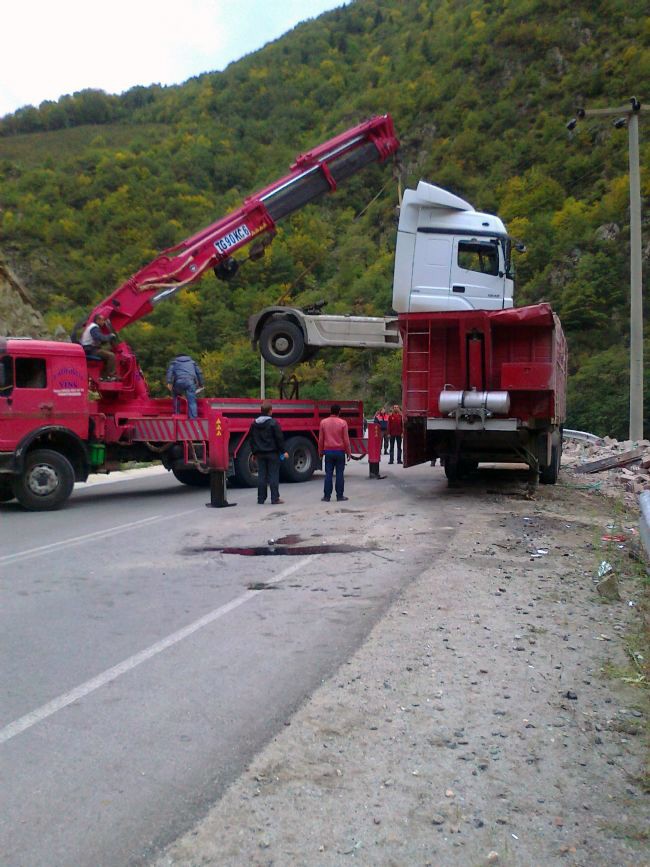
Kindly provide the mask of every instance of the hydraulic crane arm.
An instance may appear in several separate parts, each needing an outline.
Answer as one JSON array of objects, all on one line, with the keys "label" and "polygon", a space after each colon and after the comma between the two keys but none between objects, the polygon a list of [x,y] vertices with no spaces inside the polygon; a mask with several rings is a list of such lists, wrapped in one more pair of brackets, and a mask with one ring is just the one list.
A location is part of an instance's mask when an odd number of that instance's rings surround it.
[{"label": "hydraulic crane arm", "polygon": [[274,238],[276,221],[292,213],[326,192],[336,190],[338,184],[372,162],[384,160],[400,148],[390,115],[382,115],[352,128],[297,158],[286,176],[246,199],[241,207],[175,246],[164,251],[154,260],[132,276],[94,309],[92,315],[100,313],[110,318],[113,330],[117,332],[151,312],[155,304],[200,279],[207,269],[213,269],[218,277],[227,278],[236,272],[238,264],[232,257],[235,250],[253,243],[251,259]]}]

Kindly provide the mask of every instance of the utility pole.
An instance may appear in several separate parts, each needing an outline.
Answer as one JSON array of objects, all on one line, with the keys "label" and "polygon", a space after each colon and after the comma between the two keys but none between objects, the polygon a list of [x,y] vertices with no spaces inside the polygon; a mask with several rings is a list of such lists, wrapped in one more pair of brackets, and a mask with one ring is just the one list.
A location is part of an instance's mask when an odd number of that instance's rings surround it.
[{"label": "utility pole", "polygon": [[630,395],[629,418],[629,440],[643,440],[643,302],[642,279],[641,235],[640,159],[639,154],[639,115],[642,110],[641,102],[633,96],[628,104],[618,107],[595,109],[578,108],[577,117],[567,123],[567,129],[574,130],[578,120],[590,117],[615,117],[614,126],[618,129],[627,126],[629,146],[630,209]]}]

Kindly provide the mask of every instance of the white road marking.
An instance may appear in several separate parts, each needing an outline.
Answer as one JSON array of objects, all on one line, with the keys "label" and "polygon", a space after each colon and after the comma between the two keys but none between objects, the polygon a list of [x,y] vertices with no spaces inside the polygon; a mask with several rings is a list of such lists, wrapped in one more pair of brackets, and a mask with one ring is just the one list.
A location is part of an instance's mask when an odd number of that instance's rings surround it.
[{"label": "white road marking", "polygon": [[13,562],[34,558],[51,552],[80,544],[90,540],[97,539],[165,520],[174,519],[198,510],[192,509],[168,515],[157,515],[126,524],[120,525],[52,543],[12,554],[0,556],[0,565]]},{"label": "white road marking", "polygon": [[[6,742],[69,705],[85,697],[96,690],[126,673],[170,647],[178,643],[204,627],[214,622],[258,595],[263,590],[249,590],[233,600],[212,611],[185,627],[171,634],[131,657],[11,723],[0,730],[0,744]],[[321,555],[315,554],[303,558],[264,583],[268,585],[278,583]]]}]

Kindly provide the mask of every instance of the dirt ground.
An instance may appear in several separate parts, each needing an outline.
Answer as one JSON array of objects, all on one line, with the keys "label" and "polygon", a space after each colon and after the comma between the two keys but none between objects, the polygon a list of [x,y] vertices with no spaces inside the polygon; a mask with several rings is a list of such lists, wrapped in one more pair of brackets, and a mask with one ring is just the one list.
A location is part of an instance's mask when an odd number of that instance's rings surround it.
[{"label": "dirt ground", "polygon": [[[330,867],[352,863],[367,865],[581,865],[650,865],[647,747],[648,690],[641,687],[643,663],[633,639],[641,623],[643,567],[630,556],[637,517],[615,499],[605,497],[582,477],[565,469],[557,486],[540,488],[534,500],[525,498],[523,482],[470,480],[452,501],[464,510],[464,520],[448,549],[432,551],[431,565],[410,584],[353,657],[309,699],[198,826],[173,844],[157,862],[158,866],[236,865]],[[610,562],[621,599],[605,600],[596,589],[598,567]]]}]

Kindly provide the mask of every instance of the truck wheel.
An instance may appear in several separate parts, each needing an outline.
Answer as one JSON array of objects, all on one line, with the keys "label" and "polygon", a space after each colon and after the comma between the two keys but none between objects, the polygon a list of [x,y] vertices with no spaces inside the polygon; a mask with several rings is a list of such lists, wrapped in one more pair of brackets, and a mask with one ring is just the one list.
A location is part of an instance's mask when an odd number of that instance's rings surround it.
[{"label": "truck wheel", "polygon": [[558,479],[561,461],[561,446],[553,444],[551,448],[551,462],[549,466],[545,466],[540,469],[540,482],[543,484],[555,484]]},{"label": "truck wheel", "polygon": [[561,464],[562,444],[562,429],[552,435],[551,457],[551,461],[550,465],[541,467],[539,476],[541,484],[555,484],[558,478]]},{"label": "truck wheel", "polygon": [[235,480],[241,485],[245,487],[257,487],[258,482],[257,465],[251,450],[250,441],[247,439],[243,444],[238,452],[234,462],[235,470]]},{"label": "truck wheel", "polygon": [[458,481],[459,477],[459,463],[457,459],[451,458],[444,458],[444,471],[448,482],[452,484]]},{"label": "truck wheel", "polygon": [[4,477],[0,476],[0,503],[9,501],[15,498],[14,497],[12,482],[12,478],[7,476]]},{"label": "truck wheel", "polygon": [[289,456],[280,466],[281,479],[288,482],[304,482],[311,478],[318,465],[318,456],[314,442],[302,436],[288,438],[286,450]]},{"label": "truck wheel", "polygon": [[210,477],[209,473],[203,473],[196,469],[172,469],[172,472],[176,479],[183,484],[191,487],[206,488],[210,486]]},{"label": "truck wheel", "polygon": [[296,363],[303,359],[305,348],[303,333],[299,326],[292,321],[281,319],[271,319],[262,328],[259,339],[260,352],[267,362],[275,366],[286,367]]},{"label": "truck wheel", "polygon": [[15,477],[13,488],[15,497],[24,508],[31,511],[57,510],[69,497],[74,487],[74,470],[66,457],[58,452],[46,449],[39,449],[27,454],[22,475]]},{"label": "truck wheel", "polygon": [[478,461],[470,459],[461,459],[458,463],[458,467],[457,474],[459,478],[465,478],[475,472],[478,468]]}]

